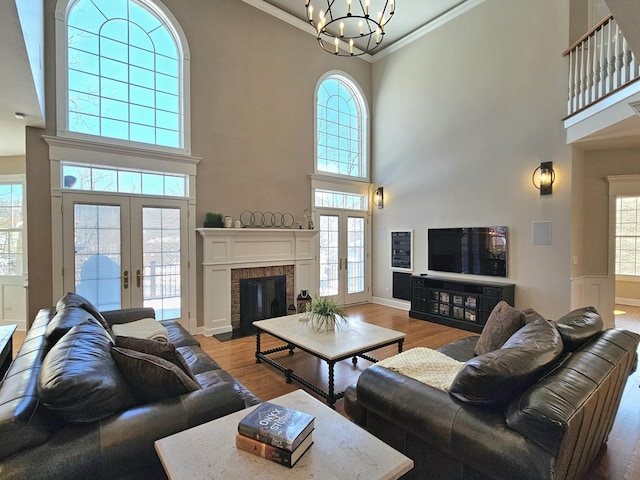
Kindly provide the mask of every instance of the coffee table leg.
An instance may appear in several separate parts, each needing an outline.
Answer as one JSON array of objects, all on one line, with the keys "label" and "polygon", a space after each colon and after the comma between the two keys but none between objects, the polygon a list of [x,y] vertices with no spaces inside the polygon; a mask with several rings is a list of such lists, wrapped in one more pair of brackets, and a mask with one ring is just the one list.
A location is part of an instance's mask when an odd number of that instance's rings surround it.
[{"label": "coffee table leg", "polygon": [[335,408],[335,404],[336,400],[334,388],[334,371],[335,361],[328,361],[329,372],[328,385],[328,391],[327,402],[331,408]]},{"label": "coffee table leg", "polygon": [[403,349],[403,345],[404,339],[400,339],[398,342],[398,353],[402,353]]},{"label": "coffee table leg", "polygon": [[256,351],[255,355],[256,359],[255,363],[261,363],[261,361],[259,357],[260,349],[260,329],[256,328]]}]

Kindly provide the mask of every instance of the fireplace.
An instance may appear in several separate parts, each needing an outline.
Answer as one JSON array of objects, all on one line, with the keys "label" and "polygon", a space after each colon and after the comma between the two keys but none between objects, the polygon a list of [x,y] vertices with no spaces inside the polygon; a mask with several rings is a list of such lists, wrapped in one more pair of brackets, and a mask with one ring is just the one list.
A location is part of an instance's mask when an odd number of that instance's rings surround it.
[{"label": "fireplace", "polygon": [[287,302],[286,275],[281,275],[277,276],[245,279],[240,280],[240,327],[239,336],[255,335],[255,327],[251,324],[255,321],[283,316],[287,315]]},{"label": "fireplace", "polygon": [[233,337],[250,335],[255,333],[252,322],[258,320],[286,315],[288,306],[295,303],[295,265],[281,265],[277,266],[231,269],[231,320]]},{"label": "fireplace", "polygon": [[316,241],[317,231],[300,229],[202,228],[197,231],[202,236],[203,258],[203,319],[198,324],[198,333],[209,335],[240,332],[240,279],[259,278],[286,275],[286,308],[295,303],[295,297],[300,290],[317,291]]}]

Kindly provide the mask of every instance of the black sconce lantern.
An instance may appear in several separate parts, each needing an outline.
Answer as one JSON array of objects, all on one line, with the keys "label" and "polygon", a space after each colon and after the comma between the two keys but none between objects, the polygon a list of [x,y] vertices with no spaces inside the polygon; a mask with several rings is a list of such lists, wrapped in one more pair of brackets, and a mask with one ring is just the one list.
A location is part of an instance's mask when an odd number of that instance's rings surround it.
[{"label": "black sconce lantern", "polygon": [[381,209],[384,207],[384,202],[383,187],[377,187],[374,192],[373,197],[373,201],[374,205]]},{"label": "black sconce lantern", "polygon": [[534,171],[532,177],[532,182],[535,187],[540,190],[540,195],[547,195],[552,194],[552,186],[555,181],[555,173],[553,169],[553,162],[549,161],[550,162],[542,162]]}]

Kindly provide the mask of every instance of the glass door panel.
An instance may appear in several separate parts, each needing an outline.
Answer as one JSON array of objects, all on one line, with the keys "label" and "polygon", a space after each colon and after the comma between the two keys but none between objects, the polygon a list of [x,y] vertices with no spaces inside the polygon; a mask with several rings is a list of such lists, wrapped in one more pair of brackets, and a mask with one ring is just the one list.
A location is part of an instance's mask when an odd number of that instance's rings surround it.
[{"label": "glass door panel", "polygon": [[347,294],[361,293],[365,291],[365,219],[362,217],[348,217],[347,222],[347,259],[348,264],[347,273]]},{"label": "glass door panel", "polygon": [[337,296],[340,294],[339,283],[339,276],[342,260],[341,261],[339,238],[340,235],[339,224],[340,217],[336,215],[320,215],[320,224],[319,257],[320,269],[319,296],[323,297],[328,296]]},{"label": "glass door panel", "polygon": [[143,306],[155,308],[156,319],[181,318],[181,247],[180,208],[143,207],[142,214],[143,286]]}]

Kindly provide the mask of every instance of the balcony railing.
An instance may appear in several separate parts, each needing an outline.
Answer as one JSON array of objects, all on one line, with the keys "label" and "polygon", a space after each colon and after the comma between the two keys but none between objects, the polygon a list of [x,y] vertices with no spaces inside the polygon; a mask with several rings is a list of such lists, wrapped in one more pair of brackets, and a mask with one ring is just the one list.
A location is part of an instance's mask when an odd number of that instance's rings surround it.
[{"label": "balcony railing", "polygon": [[562,54],[569,57],[569,85],[568,116],[575,114],[619,89],[640,78],[640,69],[636,58],[629,46],[614,18],[610,14],[594,27]]}]

